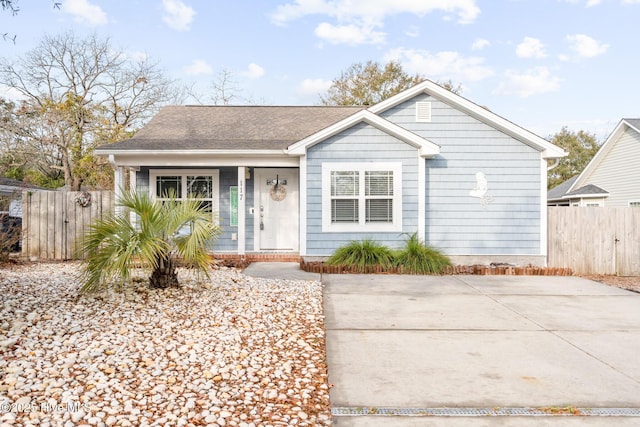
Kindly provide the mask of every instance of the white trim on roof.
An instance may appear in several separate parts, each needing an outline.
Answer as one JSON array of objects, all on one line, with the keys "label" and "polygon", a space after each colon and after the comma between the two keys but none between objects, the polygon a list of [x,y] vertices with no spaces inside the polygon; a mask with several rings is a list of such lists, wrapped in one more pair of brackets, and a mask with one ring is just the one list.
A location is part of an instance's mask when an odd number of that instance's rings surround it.
[{"label": "white trim on roof", "polygon": [[298,156],[305,155],[308,148],[329,138],[359,123],[364,122],[419,149],[419,153],[421,157],[432,157],[439,154],[440,150],[439,146],[416,134],[386,120],[367,110],[362,110],[322,130],[291,145],[288,150],[288,154]]},{"label": "white trim on roof", "polygon": [[584,183],[606,156],[612,148],[615,143],[622,135],[626,131],[625,127],[631,129],[640,134],[640,130],[628,122],[623,118],[616,126],[609,136],[602,145],[594,156],[580,174],[573,184],[568,190],[567,193],[574,191],[574,189],[580,188],[585,185],[580,183]]},{"label": "white trim on roof", "polygon": [[137,149],[110,149],[106,148],[99,148],[95,150],[96,154],[101,155],[144,155],[148,156],[169,154],[173,155],[178,154],[182,155],[187,154],[224,156],[228,157],[233,156],[281,156],[286,155],[286,149],[262,150],[256,150],[248,149],[238,150],[216,149],[185,150],[185,149]]},{"label": "white trim on roof", "polygon": [[452,92],[429,80],[425,81],[411,88],[370,107],[368,111],[377,114],[385,111],[422,93],[425,93],[438,99],[454,107],[507,134],[541,152],[543,159],[548,159],[565,157],[568,153],[548,141],[488,110]]},{"label": "white trim on roof", "polygon": [[110,154],[108,158],[113,159],[112,165],[129,167],[152,166],[164,167],[168,166],[191,167],[253,166],[260,167],[299,167],[299,157],[289,156],[278,150],[278,152],[269,152],[248,150],[238,155],[238,151],[231,153],[225,152],[221,153],[212,150],[203,152],[158,150],[152,152],[127,150],[123,150],[115,154]]}]

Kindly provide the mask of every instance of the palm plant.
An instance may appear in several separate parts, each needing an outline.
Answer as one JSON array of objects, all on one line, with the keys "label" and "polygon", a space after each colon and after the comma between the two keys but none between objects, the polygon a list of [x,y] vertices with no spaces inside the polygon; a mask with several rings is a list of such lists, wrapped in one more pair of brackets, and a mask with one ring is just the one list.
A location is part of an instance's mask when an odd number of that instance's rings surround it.
[{"label": "palm plant", "polygon": [[178,257],[188,266],[202,271],[208,276],[209,257],[206,250],[207,246],[219,235],[220,229],[213,221],[211,213],[206,211],[197,199],[179,201],[172,197],[161,201],[152,199],[146,194],[131,192],[125,194],[116,204],[137,216],[138,220],[136,226],[130,222],[127,215],[110,214],[93,223],[81,243],[80,250],[85,257],[83,264],[83,281],[82,292],[96,291],[115,282],[121,284],[129,278],[131,270],[138,263],[144,268],[153,270],[148,281],[151,288],[179,287],[176,270],[176,264]]}]

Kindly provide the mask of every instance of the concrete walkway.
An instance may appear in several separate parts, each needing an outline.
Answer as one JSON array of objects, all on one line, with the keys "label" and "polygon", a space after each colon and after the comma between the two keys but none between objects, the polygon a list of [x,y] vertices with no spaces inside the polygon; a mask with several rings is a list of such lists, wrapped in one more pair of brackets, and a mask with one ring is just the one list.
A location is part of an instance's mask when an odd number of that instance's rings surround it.
[{"label": "concrete walkway", "polygon": [[[366,409],[369,413],[380,412],[379,408],[556,408],[565,407],[600,408],[633,408],[640,415],[640,295],[576,277],[449,276],[324,275],[329,380],[332,384],[331,401],[334,408]],[[349,417],[336,415],[333,420],[336,426],[599,426],[640,426],[639,417],[380,417],[372,415]]]},{"label": "concrete walkway", "polygon": [[[640,295],[576,277],[486,276],[448,276],[324,275],[327,357],[335,426],[343,427],[378,426],[476,427],[483,426],[639,426],[640,417],[574,416],[473,417],[459,416],[342,416],[335,413],[345,409],[368,413],[392,410],[399,412],[424,408],[452,408],[467,413],[476,408],[488,410],[546,408],[550,411],[565,407],[590,408],[620,408],[617,413],[640,414]],[[319,275],[300,271],[296,263],[254,263],[244,273],[258,277],[308,280],[321,280]]]},{"label": "concrete walkway", "polygon": [[254,262],[244,269],[243,274],[253,277],[298,280],[309,280],[320,281],[321,277],[320,274],[306,272],[300,269],[299,264],[295,262]]}]

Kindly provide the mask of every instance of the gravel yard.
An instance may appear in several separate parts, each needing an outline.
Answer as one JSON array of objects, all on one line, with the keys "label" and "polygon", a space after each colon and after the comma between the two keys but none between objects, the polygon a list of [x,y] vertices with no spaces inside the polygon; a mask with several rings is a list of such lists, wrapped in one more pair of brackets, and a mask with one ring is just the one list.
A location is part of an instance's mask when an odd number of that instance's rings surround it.
[{"label": "gravel yard", "polygon": [[329,397],[324,348],[324,326],[321,285],[316,282],[257,279],[248,277],[233,269],[214,270],[204,286],[196,284],[196,278],[186,271],[179,272],[183,289],[149,290],[141,279],[122,292],[78,297],[77,263],[6,265],[0,269],[0,419],[3,426],[72,426],[77,425],[118,426],[233,426],[330,425]]}]

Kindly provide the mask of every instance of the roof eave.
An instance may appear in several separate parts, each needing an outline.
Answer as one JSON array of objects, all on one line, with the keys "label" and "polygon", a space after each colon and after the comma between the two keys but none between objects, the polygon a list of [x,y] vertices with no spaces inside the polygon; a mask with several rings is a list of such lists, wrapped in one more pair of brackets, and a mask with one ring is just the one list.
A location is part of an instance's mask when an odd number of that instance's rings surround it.
[{"label": "roof eave", "polygon": [[452,105],[470,115],[479,119],[503,132],[540,151],[543,159],[561,158],[569,155],[565,151],[539,136],[509,121],[485,108],[478,105],[461,96],[456,94],[429,80],[426,80],[421,83],[407,90],[385,100],[369,108],[368,111],[377,114],[387,110],[420,94],[425,93],[434,97],[444,102]]},{"label": "roof eave", "polygon": [[130,156],[151,156],[172,154],[181,155],[211,155],[223,157],[253,157],[257,156],[280,157],[288,155],[285,149],[272,149],[254,150],[250,149],[238,150],[224,150],[216,149],[194,150],[154,150],[132,149],[113,150],[105,149],[96,149],[94,154],[101,156],[121,155]]},{"label": "roof eave", "polygon": [[613,141],[617,140],[624,131],[626,126],[640,133],[640,131],[635,127],[630,125],[626,120],[622,119],[600,147],[594,156],[589,162],[569,189],[569,192],[574,190],[574,188],[580,188],[585,180],[599,164],[609,151],[613,145]]},{"label": "roof eave", "polygon": [[298,156],[305,156],[307,149],[359,123],[364,122],[391,135],[418,149],[421,157],[428,158],[439,154],[440,150],[439,146],[418,135],[388,121],[367,110],[362,110],[326,128],[291,145],[287,151],[289,155]]}]

